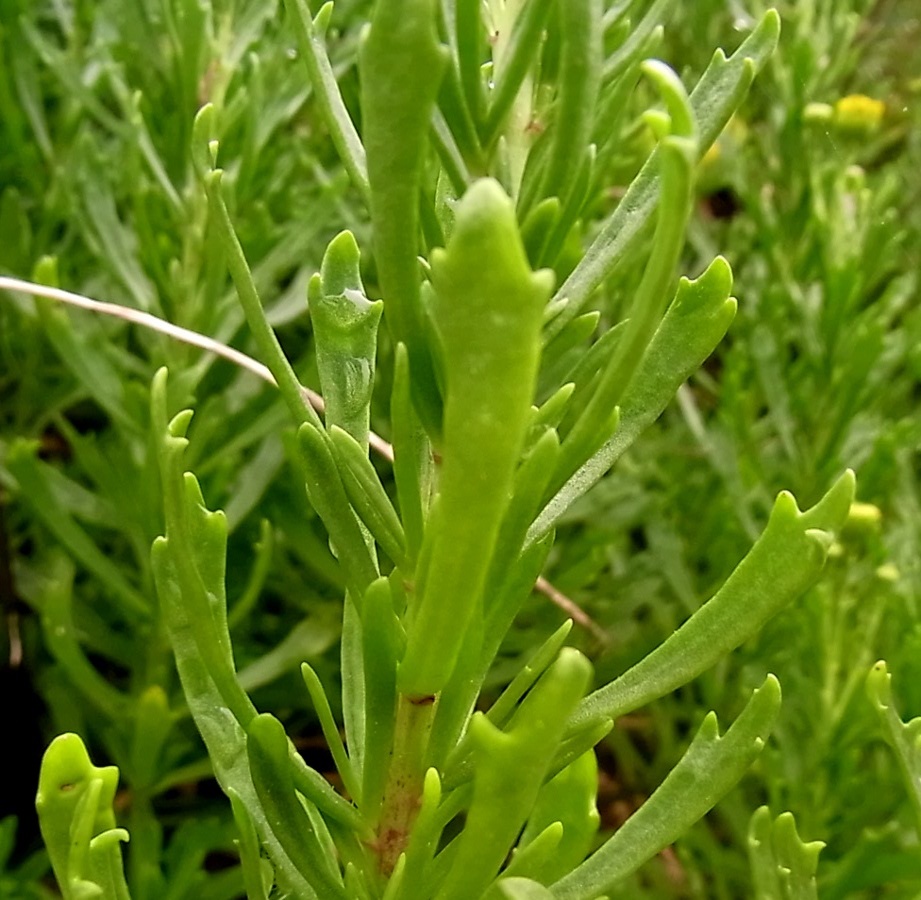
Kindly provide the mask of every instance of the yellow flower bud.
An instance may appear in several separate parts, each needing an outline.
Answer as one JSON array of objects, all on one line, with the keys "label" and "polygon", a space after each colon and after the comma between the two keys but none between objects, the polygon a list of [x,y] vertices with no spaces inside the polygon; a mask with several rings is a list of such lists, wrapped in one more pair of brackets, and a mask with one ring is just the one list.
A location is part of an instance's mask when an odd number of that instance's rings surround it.
[{"label": "yellow flower bud", "polygon": [[842,131],[854,133],[869,133],[879,130],[885,111],[885,102],[860,94],[853,94],[839,99],[834,106],[834,123]]}]

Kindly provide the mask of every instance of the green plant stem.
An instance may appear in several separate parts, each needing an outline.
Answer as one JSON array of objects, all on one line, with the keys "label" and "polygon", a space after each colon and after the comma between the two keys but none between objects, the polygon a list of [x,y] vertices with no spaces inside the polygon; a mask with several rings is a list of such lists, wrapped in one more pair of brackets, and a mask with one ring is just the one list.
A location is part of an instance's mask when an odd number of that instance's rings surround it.
[{"label": "green plant stem", "polygon": [[269,324],[241,245],[233,227],[221,189],[223,170],[215,169],[206,174],[205,181],[210,206],[226,256],[228,268],[234,283],[248,323],[263,357],[276,382],[289,409],[298,423],[309,422],[322,431],[323,427],[317,414],[305,398],[304,390]]},{"label": "green plant stem", "polygon": [[369,198],[369,189],[366,157],[364,148],[343,100],[325,49],[322,33],[318,33],[318,25],[325,25],[332,12],[332,3],[324,4],[316,20],[312,20],[305,0],[285,0],[284,4],[294,28],[301,56],[306,66],[318,107],[341,159],[353,182],[365,198]]},{"label": "green plant stem", "polygon": [[398,700],[393,750],[377,835],[376,849],[382,874],[390,875],[408,842],[419,810],[425,779],[425,757],[436,706],[435,697],[419,698],[400,695]]}]

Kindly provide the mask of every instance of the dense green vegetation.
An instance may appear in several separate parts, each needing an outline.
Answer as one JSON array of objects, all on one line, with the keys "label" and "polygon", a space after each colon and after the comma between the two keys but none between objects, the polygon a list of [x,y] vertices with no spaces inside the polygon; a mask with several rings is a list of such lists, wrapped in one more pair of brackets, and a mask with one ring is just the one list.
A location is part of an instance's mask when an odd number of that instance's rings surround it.
[{"label": "dense green vegetation", "polygon": [[[761,2],[337,2],[334,7],[265,0],[0,1],[0,272],[143,312],[233,347],[268,365],[281,391],[233,361],[137,323],[9,290],[0,293],[0,553],[7,769],[0,826],[0,898],[56,897],[48,852],[66,897],[120,897],[119,852],[133,899],[267,897],[305,897],[918,898],[921,889],[921,683],[921,312],[921,16],[912,0],[778,3],[781,27]],[[61,733],[43,773],[44,851],[33,812],[43,750]],[[604,845],[599,864],[567,876],[589,850]],[[226,616],[219,516],[226,513]],[[427,725],[412,702],[438,695]],[[320,417],[297,381],[325,397]],[[517,843],[508,873],[528,878],[493,879]],[[484,712],[461,741],[471,703]]]}]

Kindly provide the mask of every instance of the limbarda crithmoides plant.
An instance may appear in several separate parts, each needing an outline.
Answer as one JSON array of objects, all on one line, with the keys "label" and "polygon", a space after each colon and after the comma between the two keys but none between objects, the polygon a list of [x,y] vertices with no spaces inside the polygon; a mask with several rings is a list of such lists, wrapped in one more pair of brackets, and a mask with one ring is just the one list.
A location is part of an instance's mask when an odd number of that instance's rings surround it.
[{"label": "limbarda crithmoides plant", "polygon": [[[477,703],[502,642],[544,568],[559,518],[613,466],[723,338],[735,314],[730,266],[719,256],[695,279],[676,280],[698,162],[724,128],[778,40],[778,16],[769,11],[730,58],[718,50],[690,95],[672,69],[654,57],[668,3],[658,1],[634,24],[598,0],[508,2],[397,0],[377,2],[359,51],[360,133],[338,88],[325,48],[332,3],[312,17],[303,0],[285,3],[323,120],[354,188],[368,205],[376,286],[366,290],[357,239],[347,230],[332,240],[307,292],[323,408],[302,384],[274,336],[233,224],[219,163],[220,105],[204,105],[193,126],[192,165],[251,333],[297,429],[295,450],[310,506],[322,520],[345,583],[341,640],[342,722],[337,722],[318,674],[305,662],[301,672],[337,769],[336,787],[305,763],[277,717],[255,708],[235,669],[226,602],[226,519],[211,510],[183,460],[192,411],[180,410],[170,386],[180,373],[156,372],[150,393],[151,428],[162,490],[165,532],[151,550],[159,619],[172,647],[183,693],[236,822],[242,877],[248,897],[450,900],[601,897],[682,834],[738,782],[764,746],[780,706],[780,685],[770,675],[722,736],[711,712],[660,787],[606,841],[598,842],[596,746],[619,718],[683,686],[736,648],[815,581],[854,498],[854,476],[847,471],[812,508],[801,512],[791,494],[780,493],[762,535],[719,590],[656,649],[607,685],[596,686],[587,656],[565,645],[571,622],[552,634],[490,705]],[[118,770],[93,766],[79,736],[56,739],[46,754],[38,799],[43,832],[64,897],[123,897],[151,890],[157,876],[124,875],[113,803]],[[661,101],[641,114],[656,146],[613,210],[597,224],[585,225],[617,152],[617,138],[640,83]],[[591,298],[604,283],[630,268],[641,273],[620,323],[600,334]],[[380,321],[392,349],[389,445],[370,432]],[[368,454],[383,450],[392,457],[393,491],[388,492]],[[758,826],[789,833],[793,822],[783,819]]]}]

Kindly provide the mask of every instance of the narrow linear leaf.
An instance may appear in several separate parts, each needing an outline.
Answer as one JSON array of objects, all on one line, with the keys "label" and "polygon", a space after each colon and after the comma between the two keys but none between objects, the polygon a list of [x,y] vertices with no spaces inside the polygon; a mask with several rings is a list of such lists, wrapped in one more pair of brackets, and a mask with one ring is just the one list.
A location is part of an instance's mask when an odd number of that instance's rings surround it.
[{"label": "narrow linear leaf", "polygon": [[560,201],[557,197],[547,197],[534,205],[527,214],[522,225],[522,237],[530,264],[536,267],[547,255],[545,251],[548,244],[554,235],[562,213]]},{"label": "narrow linear leaf", "polygon": [[[548,428],[530,450],[516,471],[513,482],[512,494],[498,533],[487,583],[500,586],[511,561],[520,555],[527,531],[539,509],[541,500],[559,457],[560,447],[558,435],[554,428]],[[488,616],[491,604],[486,602],[486,611]]]},{"label": "narrow linear leaf", "polygon": [[470,725],[474,744],[474,791],[464,830],[458,839],[458,848],[444,884],[436,895],[436,900],[467,900],[480,895],[496,875],[534,803],[562,735],[567,717],[588,685],[591,674],[591,663],[573,648],[564,648],[553,666],[547,670],[515,714],[506,732],[500,731],[481,714],[475,716]]},{"label": "narrow linear leaf", "polygon": [[352,436],[334,425],[330,434],[336,462],[346,493],[354,509],[371,534],[390,559],[401,569],[407,570],[406,541],[401,522],[367,454]]},{"label": "narrow linear leaf", "polygon": [[362,604],[363,657],[365,678],[365,738],[363,780],[361,791],[361,810],[369,821],[376,822],[383,798],[393,741],[397,699],[396,678],[399,642],[397,632],[399,625],[393,610],[393,601],[390,584],[386,578],[380,578],[369,587]]},{"label": "narrow linear leaf", "polygon": [[435,853],[444,823],[440,820],[438,813],[442,798],[439,774],[435,768],[429,768],[425,775],[419,811],[405,851],[403,877],[407,886],[407,899],[415,900],[420,895],[419,886],[427,880],[428,871]]},{"label": "narrow linear leaf", "polygon": [[482,599],[492,549],[507,502],[530,413],[540,349],[540,320],[552,277],[548,272],[533,273],[527,263],[511,201],[495,180],[483,179],[474,184],[458,204],[456,224],[447,248],[432,253],[432,278],[435,290],[432,313],[445,360],[446,394],[438,528],[430,520],[425,541],[431,544],[431,560],[400,672],[401,692],[420,695],[435,693],[447,682],[470,622]]},{"label": "narrow linear leaf", "polygon": [[532,407],[532,416],[530,424],[531,433],[542,437],[545,430],[551,428],[556,429],[565,414],[567,405],[573,393],[575,387],[574,383],[569,382],[564,384],[539,407]]},{"label": "narrow linear leaf", "polygon": [[573,356],[583,359],[594,350],[598,343],[612,333],[621,333],[624,325],[619,323],[609,330],[586,352],[584,346],[596,331],[601,314],[594,311],[575,318],[551,340],[545,346],[542,353],[541,370],[538,391],[543,392],[565,380],[572,380]]},{"label": "narrow linear leaf", "polygon": [[614,53],[604,61],[604,77],[606,81],[614,79],[638,59],[643,57],[644,53],[657,30],[661,31],[662,24],[667,22],[676,0],[654,0],[642,19],[630,28],[627,37]]},{"label": "narrow linear leaf", "polygon": [[332,713],[325,691],[317,674],[309,664],[305,662],[301,666],[301,674],[310,696],[315,711],[320,722],[322,731],[340,777],[346,789],[356,803],[360,803],[361,793]]},{"label": "narrow linear leaf", "polygon": [[395,354],[393,384],[390,409],[393,433],[394,462],[393,467],[402,524],[405,532],[407,554],[413,562],[417,560],[421,549],[430,497],[428,489],[433,479],[434,469],[431,446],[419,421],[411,400],[409,360],[405,345],[397,344]]},{"label": "narrow linear leaf", "polygon": [[346,898],[340,874],[331,872],[334,861],[326,856],[308,815],[297,796],[289,762],[289,740],[280,722],[269,714],[261,714],[253,719],[247,728],[246,749],[254,785],[272,828],[285,852],[304,877],[323,899]]},{"label": "narrow linear leaf", "polygon": [[270,862],[261,855],[259,839],[254,825],[244,803],[234,790],[228,792],[234,818],[240,837],[236,843],[238,848],[244,884],[248,900],[269,900],[269,894],[274,878]]},{"label": "narrow linear leaf", "polygon": [[819,854],[825,846],[823,841],[803,842],[798,834],[792,813],[786,812],[773,819],[768,808],[764,806],[755,811],[751,819],[747,839],[755,892],[755,900],[817,900],[816,872]]},{"label": "narrow linear leaf", "polygon": [[330,542],[342,566],[351,595],[360,598],[367,587],[378,575],[377,567],[350,505],[327,439],[320,429],[306,423],[298,431],[298,440],[307,475],[307,491],[311,504],[320,516],[330,535]]},{"label": "narrow linear leaf", "polygon": [[603,31],[601,25],[603,0],[568,0],[558,6],[561,41],[558,93],[552,130],[551,144],[542,181],[542,196],[558,196],[564,210],[583,167],[573,159],[581,161],[588,146],[594,122],[594,115],[601,78]]},{"label": "narrow linear leaf", "polygon": [[814,507],[801,513],[792,495],[785,491],[778,496],[765,531],[719,591],[654,651],[612,683],[592,693],[581,705],[572,723],[572,728],[606,718],[614,719],[676,689],[703,672],[759,630],[764,623],[813,584],[823,567],[835,532],[843,526],[854,497],[855,481],[853,473],[848,469]]},{"label": "narrow linear leaf", "polygon": [[270,370],[288,407],[296,422],[309,423],[320,428],[319,417],[305,397],[304,391],[267,318],[252,274],[230,218],[221,188],[223,171],[217,168],[207,173],[205,180],[210,212],[216,225],[217,234],[226,256],[226,261],[248,324],[264,361]]},{"label": "narrow linear leaf", "polygon": [[761,751],[773,726],[780,708],[781,692],[778,680],[771,674],[759,689],[755,691],[743,711],[724,735],[720,736],[715,712],[708,713],[684,756],[652,795],[607,842],[571,873],[549,887],[554,900],[592,900],[605,891],[614,887],[649,859],[671,844],[708,811],[737,783]]},{"label": "narrow linear leaf", "polygon": [[482,0],[456,0],[456,19],[457,60],[463,94],[471,118],[475,123],[480,121],[483,102],[484,88],[482,78],[483,49],[485,32],[481,18]]},{"label": "narrow linear leaf", "polygon": [[561,455],[553,481],[554,494],[603,444],[610,435],[599,428],[627,391],[658,326],[671,293],[669,288],[684,240],[684,233],[691,208],[692,169],[697,153],[697,125],[686,94],[676,73],[658,61],[647,61],[643,70],[653,80],[667,105],[670,133],[659,143],[661,194],[652,251],[631,305],[623,336],[617,342],[609,359],[592,386],[591,397],[563,441]]},{"label": "narrow linear leaf", "polygon": [[[371,215],[374,223],[375,258],[385,304],[385,317],[394,341],[406,344],[413,371],[413,395],[420,417],[430,433],[438,433],[440,425],[440,404],[432,360],[425,340],[418,263],[419,208],[423,160],[436,96],[446,61],[446,51],[437,40],[435,0],[383,0],[375,4],[373,17],[359,54],[363,138],[367,152]],[[409,72],[424,73],[424,77],[406,77]]]},{"label": "narrow linear leaf", "polygon": [[350,760],[358,782],[364,784],[364,755],[366,740],[366,678],[364,668],[364,638],[360,604],[363,600],[363,595],[357,596],[347,589],[344,601],[340,653],[340,674],[342,685],[342,708],[346,742],[350,752]]},{"label": "narrow linear leaf", "polygon": [[878,714],[887,741],[894,751],[898,765],[915,813],[919,831],[921,834],[921,716],[903,723],[893,701],[890,676],[884,661],[878,661],[867,676],[867,692]]}]

